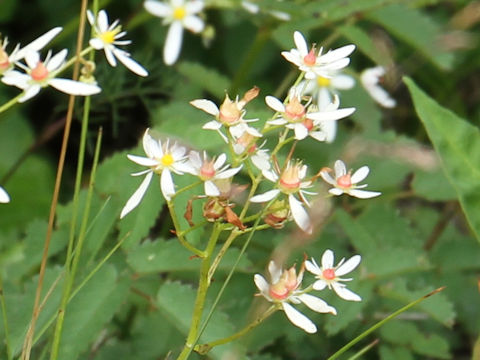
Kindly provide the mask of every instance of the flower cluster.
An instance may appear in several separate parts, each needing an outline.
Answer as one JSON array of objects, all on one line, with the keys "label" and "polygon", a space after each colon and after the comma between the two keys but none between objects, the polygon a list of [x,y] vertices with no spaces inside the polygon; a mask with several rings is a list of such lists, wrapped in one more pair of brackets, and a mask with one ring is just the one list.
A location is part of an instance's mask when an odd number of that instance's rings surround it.
[{"label": "flower cluster", "polygon": [[[302,303],[315,312],[324,313],[337,314],[336,309],[328,304],[323,300],[313,295],[309,294],[312,290],[322,290],[326,288],[332,289],[341,298],[348,301],[361,301],[361,297],[348,289],[343,282],[353,280],[340,277],[355,269],[359,264],[361,260],[360,255],[356,255],[347,260],[343,259],[334,267],[334,253],[330,250],[326,250],[323,255],[321,261],[322,267],[318,266],[314,259],[304,261],[298,273],[296,271],[295,266],[283,270],[273,261],[270,262],[268,267],[270,278],[269,282],[261,275],[257,273],[254,277],[254,281],[262,296],[270,302],[278,305],[285,313],[288,319],[296,326],[302,329],[308,333],[315,333],[317,329],[314,323],[307,317],[295,309],[293,305],[297,305]],[[314,275],[317,280],[312,285],[305,287],[301,287],[305,269]]]}]

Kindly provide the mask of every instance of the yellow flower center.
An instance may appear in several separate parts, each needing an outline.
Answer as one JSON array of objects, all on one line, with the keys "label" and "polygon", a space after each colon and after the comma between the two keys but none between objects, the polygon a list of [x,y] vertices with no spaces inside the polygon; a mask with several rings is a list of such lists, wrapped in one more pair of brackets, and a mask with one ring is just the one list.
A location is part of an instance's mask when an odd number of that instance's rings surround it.
[{"label": "yellow flower center", "polygon": [[115,37],[119,31],[115,30],[109,31],[107,31],[99,35],[100,39],[105,43],[110,44],[114,43]]},{"label": "yellow flower center", "polygon": [[322,87],[326,87],[330,86],[331,82],[331,79],[320,76],[317,77],[317,82],[318,86]]},{"label": "yellow flower center", "polygon": [[169,166],[173,164],[174,163],[174,159],[172,155],[170,154],[166,154],[161,158],[160,162],[161,160],[162,165],[167,166]]},{"label": "yellow flower center", "polygon": [[186,11],[184,7],[176,7],[173,12],[173,16],[175,20],[182,20],[186,15]]}]

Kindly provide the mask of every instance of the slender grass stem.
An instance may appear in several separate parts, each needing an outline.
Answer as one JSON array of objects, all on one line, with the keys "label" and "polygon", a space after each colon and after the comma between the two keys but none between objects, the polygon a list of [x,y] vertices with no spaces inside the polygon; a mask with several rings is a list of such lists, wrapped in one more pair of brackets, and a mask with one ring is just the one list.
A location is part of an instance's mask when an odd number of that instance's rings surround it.
[{"label": "slender grass stem", "polygon": [[5,335],[5,343],[6,347],[7,359],[10,360],[12,359],[12,351],[10,343],[10,335],[8,323],[7,309],[6,304],[4,292],[3,281],[3,276],[0,272],[0,302],[3,320],[4,329]]}]

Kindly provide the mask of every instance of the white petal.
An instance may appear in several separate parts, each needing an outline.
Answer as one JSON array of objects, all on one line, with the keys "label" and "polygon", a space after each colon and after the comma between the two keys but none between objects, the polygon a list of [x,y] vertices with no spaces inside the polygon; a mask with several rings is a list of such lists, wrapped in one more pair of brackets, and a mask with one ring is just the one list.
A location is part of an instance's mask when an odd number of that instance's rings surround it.
[{"label": "white petal", "polygon": [[145,166],[156,166],[158,165],[158,161],[154,159],[147,157],[138,156],[129,154],[126,156],[132,161],[140,165]]},{"label": "white petal", "polygon": [[24,90],[24,95],[18,99],[18,102],[22,103],[37,95],[40,91],[41,90],[41,86],[36,84],[29,87]]},{"label": "white petal", "polygon": [[335,172],[335,176],[337,179],[347,173],[345,164],[343,161],[339,160],[337,160],[334,165]]},{"label": "white petal", "polygon": [[276,182],[278,179],[278,177],[276,173],[272,170],[263,170],[262,173],[263,176],[272,182]]},{"label": "white petal", "polygon": [[226,179],[232,177],[236,174],[241,170],[242,166],[239,166],[239,167],[226,170],[220,173],[215,176],[216,179]]},{"label": "white petal", "polygon": [[219,110],[216,104],[209,100],[203,99],[199,99],[191,101],[190,100],[190,104],[195,107],[204,111],[212,115],[216,116],[219,114]]},{"label": "white petal", "polygon": [[63,63],[66,57],[67,57],[68,51],[67,49],[63,49],[52,57],[48,62],[46,65],[46,67],[49,72],[57,70]]},{"label": "white petal", "polygon": [[316,312],[323,313],[330,313],[336,315],[337,313],[335,308],[331,306],[330,306],[323,300],[319,298],[309,294],[302,294],[297,297],[307,306],[307,307]]},{"label": "white petal", "polygon": [[77,81],[66,79],[59,79],[55,78],[48,81],[48,84],[57,89],[65,93],[73,95],[86,96],[93,95],[101,92],[101,88],[93,84],[89,84]]},{"label": "white petal", "polygon": [[10,202],[10,198],[7,192],[1,187],[0,188],[0,203],[6,203]]},{"label": "white petal", "polygon": [[190,16],[186,16],[183,20],[183,26],[194,33],[198,33],[204,30],[204,24],[203,20],[196,16]]},{"label": "white petal", "polygon": [[27,51],[39,51],[45,46],[56,36],[62,31],[62,27],[55,27],[30,43],[23,48],[16,52],[14,58],[10,61],[17,61],[23,59],[25,56]]},{"label": "white petal", "polygon": [[125,51],[115,48],[112,49],[113,54],[117,57],[120,62],[131,71],[136,74],[143,77],[149,76],[147,70],[129,56]]},{"label": "white petal", "polygon": [[291,305],[285,302],[282,302],[282,306],[289,320],[296,326],[302,329],[308,333],[316,333],[317,329],[314,323],[304,315],[298,311]]},{"label": "white petal", "polygon": [[337,122],[335,121],[323,121],[319,124],[321,128],[325,135],[325,140],[327,143],[331,143],[335,139],[337,130]]},{"label": "white petal", "polygon": [[352,184],[356,184],[362,181],[368,176],[369,172],[369,168],[368,166],[364,166],[355,171],[351,178],[351,180]]},{"label": "white petal", "polygon": [[316,263],[314,259],[311,260],[313,261],[306,260],[305,262],[305,266],[306,270],[315,275],[319,275],[322,273],[321,270]]},{"label": "white petal", "polygon": [[213,120],[213,121],[208,122],[202,126],[203,129],[212,130],[219,130],[222,126],[223,125],[219,122]]},{"label": "white petal", "polygon": [[272,283],[277,283],[279,280],[282,274],[282,269],[274,262],[276,261],[271,260],[268,265],[268,269]]},{"label": "white petal", "polygon": [[327,283],[323,280],[317,280],[313,285],[313,289],[316,290],[320,291],[326,288],[327,287]]},{"label": "white petal", "polygon": [[117,63],[116,59],[112,51],[112,47],[111,45],[108,45],[104,46],[104,52],[107,59],[107,61],[112,67],[116,67]]},{"label": "white petal", "polygon": [[87,10],[87,19],[92,27],[93,26],[95,25],[95,17],[92,11],[91,10]]},{"label": "white petal", "polygon": [[333,189],[329,189],[329,193],[336,196],[340,196],[340,195],[344,194],[344,191],[338,188],[331,188]]},{"label": "white petal", "polygon": [[254,277],[254,281],[257,287],[263,295],[268,294],[269,290],[269,285],[265,278],[259,274],[255,274]]},{"label": "white petal", "polygon": [[332,185],[336,185],[336,180],[332,178],[332,177],[328,171],[321,171],[320,174],[323,179],[328,183]]},{"label": "white petal", "polygon": [[276,98],[272,96],[266,96],[265,99],[265,101],[269,107],[276,111],[281,113],[285,112],[285,107],[281,101]]},{"label": "white petal", "polygon": [[103,49],[105,46],[105,44],[101,39],[97,38],[94,38],[90,39],[89,43],[94,49],[99,50]]},{"label": "white petal", "polygon": [[322,260],[321,261],[323,270],[328,269],[332,269],[334,266],[334,254],[332,250],[328,249],[327,249],[322,256]]},{"label": "white petal", "polygon": [[367,199],[379,196],[380,194],[381,196],[381,192],[368,191],[362,190],[353,189],[348,191],[348,194],[355,197],[362,199]]},{"label": "white petal", "polygon": [[226,154],[222,153],[222,154],[218,156],[218,157],[214,163],[214,169],[217,170],[221,168],[226,161],[227,157],[226,158]]},{"label": "white petal", "polygon": [[206,195],[215,197],[220,195],[220,192],[216,185],[211,181],[205,181],[204,186],[204,190]]},{"label": "white petal", "polygon": [[124,207],[121,212],[120,217],[121,219],[125,216],[139,204],[145,194],[146,191],[151,181],[153,174],[153,172],[149,172],[146,176],[139,187],[129,199]]},{"label": "white petal", "polygon": [[34,68],[35,68],[40,60],[40,56],[38,52],[36,51],[30,50],[26,52],[25,56],[25,60],[29,68],[33,69]]},{"label": "white petal", "polygon": [[171,196],[175,194],[175,189],[171,173],[167,168],[163,169],[163,170],[161,174],[161,190],[163,195],[167,201],[170,201],[171,197]]},{"label": "white petal", "polygon": [[308,214],[304,208],[302,202],[298,201],[291,193],[288,198],[291,212],[294,220],[297,225],[306,233],[311,234],[313,229],[312,230],[312,225]]},{"label": "white petal", "polygon": [[355,82],[354,78],[348,75],[340,74],[331,79],[331,83],[334,88],[342,90],[347,90],[353,88],[355,84]]},{"label": "white petal", "polygon": [[350,55],[355,49],[355,45],[351,44],[350,44],[334,50],[332,50],[321,56],[319,60],[323,63],[331,63],[337,61],[346,57]]},{"label": "white petal", "polygon": [[341,276],[350,272],[358,266],[361,260],[361,256],[360,255],[356,255],[347,260],[346,262],[336,269],[335,274],[337,276]]},{"label": "white petal", "polygon": [[170,6],[169,6],[165,3],[153,0],[148,0],[144,2],[144,6],[146,10],[150,13],[155,16],[164,18],[165,17],[169,16],[172,12],[172,10]]},{"label": "white petal", "polygon": [[308,136],[309,132],[307,128],[302,124],[300,123],[298,123],[294,125],[295,140],[302,140],[306,138]]},{"label": "white petal", "polygon": [[265,193],[254,196],[250,199],[251,202],[258,203],[268,202],[269,201],[276,197],[280,192],[280,190],[276,189],[272,189],[272,190],[265,192]]},{"label": "white petal", "polygon": [[108,25],[109,21],[108,20],[108,16],[105,10],[100,10],[97,15],[97,25],[100,31],[103,32],[107,31],[109,26]]},{"label": "white petal", "polygon": [[251,155],[251,160],[254,165],[260,170],[269,170],[270,168],[269,156],[266,154],[257,152],[257,153],[252,156]]},{"label": "white petal", "polygon": [[391,98],[389,93],[381,87],[376,85],[375,86],[365,87],[371,97],[378,103],[382,106],[386,108],[392,108],[396,106],[396,101],[392,98]]},{"label": "white petal", "polygon": [[303,35],[299,31],[295,31],[294,36],[294,40],[296,47],[298,50],[301,56],[304,56],[308,54],[308,48],[307,43]]},{"label": "white petal", "polygon": [[187,13],[192,14],[197,13],[203,10],[204,4],[203,0],[190,0],[192,1],[188,1],[185,5],[185,9]]},{"label": "white petal", "polygon": [[341,119],[351,115],[356,109],[354,108],[343,108],[345,109],[341,109],[333,111],[322,111],[313,113],[309,113],[307,114],[307,118],[319,121],[332,121]]},{"label": "white petal", "polygon": [[337,283],[333,283],[332,287],[338,296],[345,300],[352,301],[361,301],[361,297],[355,293],[349,290],[345,287],[340,284]]},{"label": "white petal", "polygon": [[173,65],[176,61],[180,53],[182,43],[183,31],[183,27],[180,21],[174,21],[169,27],[164,47],[163,56],[164,61],[166,65]]}]

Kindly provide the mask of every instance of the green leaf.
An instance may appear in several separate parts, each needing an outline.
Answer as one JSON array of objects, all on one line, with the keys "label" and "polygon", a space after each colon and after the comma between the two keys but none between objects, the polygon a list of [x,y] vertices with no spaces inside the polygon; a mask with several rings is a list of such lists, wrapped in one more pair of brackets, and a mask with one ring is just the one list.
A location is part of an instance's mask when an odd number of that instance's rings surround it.
[{"label": "green leaf", "polygon": [[[160,288],[157,298],[157,304],[167,320],[183,334],[187,335],[191,322],[196,294],[195,290],[189,286],[178,283],[166,283]],[[204,333],[200,339],[200,343],[221,339],[234,333],[234,328],[227,316],[216,309],[206,328]],[[215,359],[221,359],[223,354],[231,347],[231,343],[222,346],[216,347],[209,352],[210,356]],[[206,306],[207,310],[210,307]]]},{"label": "green leaf", "polygon": [[408,7],[404,4],[396,4],[384,7],[367,14],[368,18],[380,24],[393,34],[410,45],[429,60],[433,64],[443,70],[452,69],[454,58],[453,54],[444,52],[439,45],[439,39],[442,33],[440,26],[432,20],[432,16],[427,16],[420,11],[416,9]]},{"label": "green leaf", "polygon": [[[153,242],[146,242],[137,247],[128,254],[127,261],[136,272],[143,273],[159,272],[182,271],[190,271],[197,272],[200,266],[200,259],[196,258],[191,258],[192,254],[186,249],[175,239],[167,241],[159,239]],[[230,248],[217,269],[229,272],[239,253],[239,249]],[[236,270],[239,272],[251,272],[252,266],[251,262],[244,256],[243,256]]]},{"label": "green leaf", "polygon": [[98,336],[103,327],[109,322],[124,300],[129,291],[130,281],[128,275],[119,280],[116,269],[112,266],[103,266],[94,276],[81,290],[77,295],[69,304],[67,308],[63,332],[60,346],[59,355],[59,359],[76,359],[80,353],[86,349]]},{"label": "green leaf", "polygon": [[337,28],[340,33],[352,43],[356,45],[361,52],[366,56],[370,58],[374,63],[379,64],[384,64],[385,60],[381,55],[378,50],[371,36],[361,28],[357,26],[353,25],[344,25]]},{"label": "green leaf", "polygon": [[417,114],[423,123],[435,149],[441,158],[444,170],[448,179],[455,189],[461,205],[469,224],[478,240],[480,240],[480,133],[479,129],[438,104],[422,91],[411,79],[405,78],[405,82],[408,87],[412,97]]},{"label": "green leaf", "polygon": [[198,63],[188,62],[184,61],[179,64],[177,68],[179,72],[188,78],[193,83],[199,86],[204,90],[208,92],[218,99],[223,99],[225,92],[229,87],[230,81],[227,77],[217,72],[216,70],[208,68]]}]

